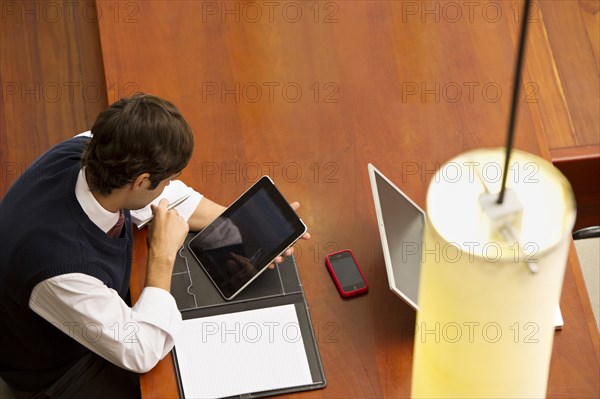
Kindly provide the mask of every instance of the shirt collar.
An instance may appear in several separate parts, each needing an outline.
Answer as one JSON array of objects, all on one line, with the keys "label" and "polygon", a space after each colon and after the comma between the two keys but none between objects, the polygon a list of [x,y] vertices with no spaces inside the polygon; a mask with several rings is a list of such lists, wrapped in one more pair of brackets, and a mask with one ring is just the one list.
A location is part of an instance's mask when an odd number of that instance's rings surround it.
[{"label": "shirt collar", "polygon": [[96,224],[99,228],[105,232],[107,232],[117,223],[119,216],[119,212],[111,212],[102,207],[95,198],[91,192],[85,176],[84,169],[82,168],[79,173],[76,184],[75,190],[75,194],[78,201],[83,210],[94,224]]}]

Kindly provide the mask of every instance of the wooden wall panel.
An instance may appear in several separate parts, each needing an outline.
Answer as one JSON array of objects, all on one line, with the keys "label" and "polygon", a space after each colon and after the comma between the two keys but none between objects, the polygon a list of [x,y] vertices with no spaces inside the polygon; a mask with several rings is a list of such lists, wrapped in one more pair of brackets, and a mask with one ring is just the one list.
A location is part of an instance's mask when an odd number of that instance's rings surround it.
[{"label": "wooden wall panel", "polygon": [[21,1],[3,1],[0,5],[1,18],[0,29],[0,76],[1,82],[0,121],[0,164],[2,173],[0,183],[0,197],[4,194],[12,182],[40,155],[54,144],[90,128],[98,112],[107,106],[106,88],[99,42],[98,25],[94,1],[64,2]]},{"label": "wooden wall panel", "polygon": [[530,32],[525,59],[530,85],[525,95],[531,95],[530,109],[538,115],[544,130],[538,133],[542,147],[548,147],[548,156],[570,181],[575,194],[578,206],[576,229],[600,223],[600,78],[598,58],[598,49],[600,45],[600,1],[569,1],[557,0],[535,2],[530,20]]},{"label": "wooden wall panel", "polygon": [[540,10],[555,60],[557,77],[564,93],[564,100],[568,107],[572,123],[572,129],[569,133],[549,127],[547,134],[548,145],[551,150],[574,147],[596,146],[600,145],[600,81],[598,57],[600,16],[600,2],[594,1],[581,1],[555,0],[555,1],[540,1]]}]

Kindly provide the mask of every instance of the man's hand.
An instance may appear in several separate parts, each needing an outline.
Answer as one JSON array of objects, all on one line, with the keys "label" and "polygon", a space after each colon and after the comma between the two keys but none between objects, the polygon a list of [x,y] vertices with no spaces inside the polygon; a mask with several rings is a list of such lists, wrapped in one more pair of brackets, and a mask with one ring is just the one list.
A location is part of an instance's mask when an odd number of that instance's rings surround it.
[{"label": "man's hand", "polygon": [[[294,248],[290,246],[285,252],[283,256],[278,256],[274,261],[274,263],[269,266],[270,270],[274,268],[276,264],[282,263],[284,260],[284,256],[287,256],[291,256],[294,252]],[[290,204],[294,211],[297,211],[300,207],[300,203],[298,202],[294,202]],[[308,240],[310,239],[310,235],[307,231],[301,238],[301,239]]]},{"label": "man's hand", "polygon": [[145,285],[161,288],[170,291],[171,277],[172,269],[179,249],[182,245],[189,230],[189,224],[179,215],[175,209],[167,210],[168,202],[166,199],[162,199],[157,206],[152,205],[152,209],[154,217],[149,228],[149,251]]}]

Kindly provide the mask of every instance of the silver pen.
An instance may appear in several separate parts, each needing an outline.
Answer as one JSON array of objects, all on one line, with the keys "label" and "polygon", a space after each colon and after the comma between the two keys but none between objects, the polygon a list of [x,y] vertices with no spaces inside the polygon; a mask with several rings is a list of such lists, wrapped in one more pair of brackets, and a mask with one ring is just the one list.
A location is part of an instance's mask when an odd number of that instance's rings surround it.
[{"label": "silver pen", "polygon": [[[176,207],[182,203],[186,200],[191,196],[191,193],[180,198],[173,202],[168,205],[167,210],[170,210]],[[138,229],[140,230],[153,220],[153,215],[150,216],[150,217],[138,225]]]}]

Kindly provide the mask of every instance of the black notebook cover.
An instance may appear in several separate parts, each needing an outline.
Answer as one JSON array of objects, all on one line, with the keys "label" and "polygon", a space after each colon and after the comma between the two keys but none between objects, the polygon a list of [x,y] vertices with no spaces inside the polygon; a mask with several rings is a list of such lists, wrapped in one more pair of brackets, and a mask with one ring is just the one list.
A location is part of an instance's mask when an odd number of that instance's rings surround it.
[{"label": "black notebook cover", "polygon": [[[194,234],[189,234],[174,265],[171,287],[171,292],[175,299],[184,320],[271,307],[293,304],[295,308],[312,379],[312,384],[261,392],[251,392],[238,395],[233,398],[253,398],[308,390],[326,387],[326,381],[316,341],[308,307],[296,265],[293,257],[289,257],[274,269],[269,269],[265,271],[243,291],[231,301],[226,301],[219,293],[202,268],[188,249],[187,244]],[[182,383],[178,366],[176,347],[173,352],[179,389],[181,398],[186,398]]]}]

